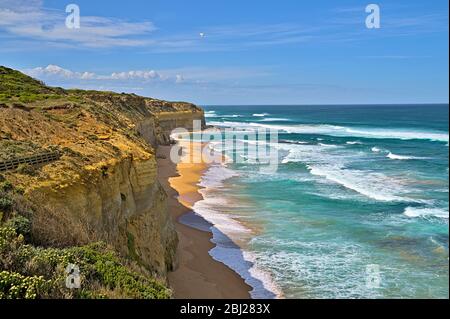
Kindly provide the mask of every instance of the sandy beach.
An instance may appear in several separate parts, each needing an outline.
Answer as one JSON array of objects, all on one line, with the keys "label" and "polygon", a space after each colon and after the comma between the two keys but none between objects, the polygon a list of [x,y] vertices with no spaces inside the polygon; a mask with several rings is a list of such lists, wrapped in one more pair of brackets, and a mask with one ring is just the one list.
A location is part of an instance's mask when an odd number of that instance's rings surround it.
[{"label": "sandy beach", "polygon": [[[174,220],[179,238],[178,256],[179,260],[178,268],[173,272],[169,274],[169,283],[174,291],[174,297],[182,299],[226,299],[230,298],[239,299],[247,299],[251,297],[249,293],[251,289],[238,274],[223,264],[214,260],[208,253],[215,246],[211,241],[212,233],[208,229],[206,222],[192,213],[192,208],[196,201],[202,200],[202,195],[198,192],[199,188],[198,184],[203,173],[208,169],[208,165],[204,163],[193,164],[185,163],[174,164],[170,159],[170,146],[159,146],[158,153],[159,179],[169,196],[169,210]],[[189,218],[192,223],[197,223],[200,227],[192,228],[180,222],[181,218]]]}]

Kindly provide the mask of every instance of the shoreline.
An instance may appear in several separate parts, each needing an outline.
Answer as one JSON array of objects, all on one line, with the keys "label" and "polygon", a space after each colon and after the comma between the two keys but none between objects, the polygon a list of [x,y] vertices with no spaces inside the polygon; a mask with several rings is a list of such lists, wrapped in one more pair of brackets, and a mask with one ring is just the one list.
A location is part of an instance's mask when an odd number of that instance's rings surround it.
[{"label": "shoreline", "polygon": [[199,216],[193,213],[192,208],[195,203],[203,199],[199,191],[201,187],[197,185],[203,175],[210,166],[204,163],[193,164],[181,163],[177,165],[171,162],[169,154],[172,146],[160,146],[157,151],[158,163],[158,179],[166,191],[169,197],[168,202],[169,210],[179,237],[178,253],[178,266],[176,270],[168,274],[169,283],[174,291],[174,297],[178,299],[250,299],[250,292],[252,288],[234,271],[224,264],[213,259],[209,252],[217,246],[211,241],[213,234],[209,229],[212,225]]}]

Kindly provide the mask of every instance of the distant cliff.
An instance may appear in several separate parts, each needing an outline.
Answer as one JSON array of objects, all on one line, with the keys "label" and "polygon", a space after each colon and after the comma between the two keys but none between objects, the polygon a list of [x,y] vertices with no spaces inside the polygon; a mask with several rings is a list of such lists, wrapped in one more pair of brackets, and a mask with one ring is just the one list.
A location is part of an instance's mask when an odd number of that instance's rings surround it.
[{"label": "distant cliff", "polygon": [[[60,152],[61,159],[39,167],[20,167],[15,170],[0,173],[4,178],[23,190],[25,197],[54,211],[52,226],[48,224],[48,234],[35,236],[44,244],[60,246],[82,244],[100,240],[112,245],[121,255],[131,259],[153,276],[164,280],[168,271],[174,268],[178,238],[167,210],[167,196],[157,180],[157,168],[155,150],[158,144],[168,144],[170,131],[177,127],[192,129],[192,120],[199,120],[204,124],[204,111],[193,104],[178,102],[168,102],[130,94],[62,89],[49,87],[16,71],[0,66],[0,161],[49,151]],[[35,216],[37,226],[42,234],[42,216]]]}]

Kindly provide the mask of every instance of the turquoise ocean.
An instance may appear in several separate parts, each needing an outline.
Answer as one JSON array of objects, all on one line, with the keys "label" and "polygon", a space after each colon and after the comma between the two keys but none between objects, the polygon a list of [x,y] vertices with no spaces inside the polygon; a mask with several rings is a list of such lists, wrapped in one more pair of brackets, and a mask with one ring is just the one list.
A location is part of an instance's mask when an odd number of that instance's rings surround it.
[{"label": "turquoise ocean", "polygon": [[260,298],[449,298],[449,292],[449,143],[449,105],[351,105],[317,106],[205,106],[207,124],[222,128],[234,128],[242,131],[268,127],[279,132],[278,143],[268,145],[278,151],[278,171],[269,174],[259,169],[262,164],[245,155],[245,148],[225,148],[218,142],[211,143],[212,147],[230,157],[239,156],[245,160],[238,163],[229,162],[225,165],[212,165],[200,182],[204,199],[195,205],[194,212],[213,223],[214,241],[217,245],[209,254],[235,269],[253,288],[252,297]]}]

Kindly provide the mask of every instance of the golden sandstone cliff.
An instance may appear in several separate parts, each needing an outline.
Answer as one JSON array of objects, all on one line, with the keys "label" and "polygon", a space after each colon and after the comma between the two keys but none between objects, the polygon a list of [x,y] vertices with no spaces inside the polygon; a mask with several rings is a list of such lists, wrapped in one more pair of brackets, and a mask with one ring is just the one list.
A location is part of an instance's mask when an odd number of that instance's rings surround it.
[{"label": "golden sandstone cliff", "polygon": [[167,272],[174,268],[178,238],[167,209],[167,196],[157,179],[157,166],[155,148],[160,144],[170,144],[169,132],[177,126],[192,130],[192,120],[201,120],[204,126],[204,112],[199,108],[189,103],[175,103],[140,97],[133,94],[120,94],[109,92],[70,90],[48,87],[14,70],[0,67],[0,161],[51,151],[58,152],[61,156],[59,160],[37,167],[27,167],[21,166],[14,170],[0,172],[3,177],[24,191],[24,196],[36,204],[47,207],[51,214],[47,216],[36,216],[36,227],[46,228],[45,242],[55,246],[78,245],[100,240],[112,245],[121,255],[131,258],[141,267],[158,278],[165,279]]}]

